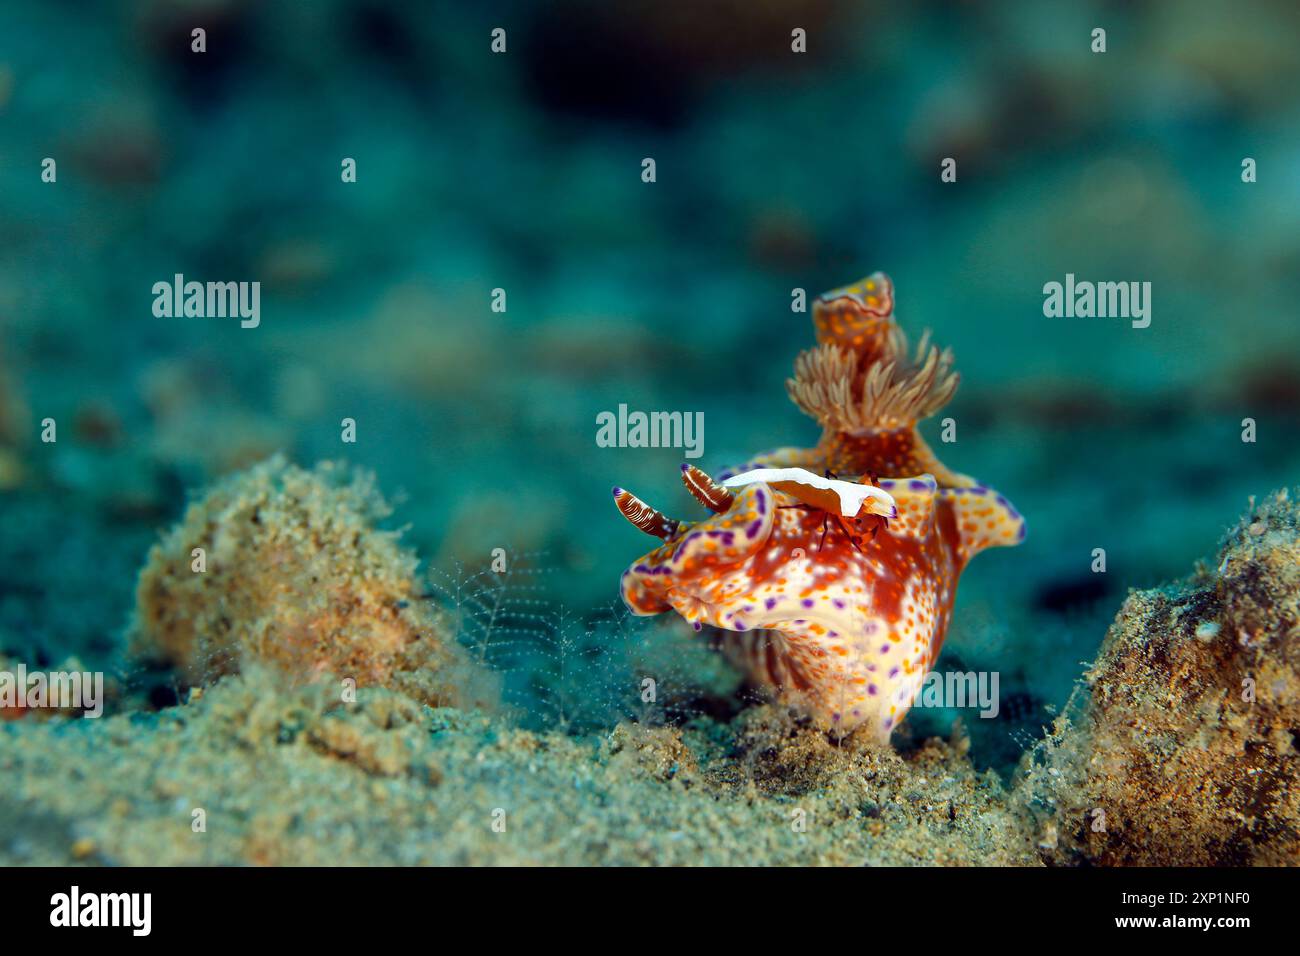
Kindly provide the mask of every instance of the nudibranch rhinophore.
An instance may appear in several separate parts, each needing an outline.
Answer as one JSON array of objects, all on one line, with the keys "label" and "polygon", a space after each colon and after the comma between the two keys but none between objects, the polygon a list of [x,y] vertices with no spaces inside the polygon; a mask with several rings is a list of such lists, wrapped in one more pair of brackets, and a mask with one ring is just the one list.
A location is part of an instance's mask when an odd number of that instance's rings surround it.
[{"label": "nudibranch rhinophore", "polygon": [[723,631],[723,648],[754,683],[808,713],[820,726],[845,732],[864,727],[885,742],[909,709],[938,655],[951,616],[959,575],[971,556],[988,547],[1018,544],[1025,536],[1025,521],[1005,496],[943,466],[916,430],[917,423],[947,404],[959,382],[949,353],[928,345],[928,334],[910,359],[906,338],[893,317],[893,289],[889,278],[878,272],[858,284],[823,295],[813,304],[818,346],[800,355],[787,386],[791,399],[824,427],[820,443],[812,449],[784,448],[762,455],[719,483],[691,464],[681,466],[687,491],[714,514],[696,523],[672,520],[622,489],[614,489],[617,507],[638,528],[664,541],[622,574],[622,597],[634,614],[651,615],[674,609],[699,630],[706,624]]}]

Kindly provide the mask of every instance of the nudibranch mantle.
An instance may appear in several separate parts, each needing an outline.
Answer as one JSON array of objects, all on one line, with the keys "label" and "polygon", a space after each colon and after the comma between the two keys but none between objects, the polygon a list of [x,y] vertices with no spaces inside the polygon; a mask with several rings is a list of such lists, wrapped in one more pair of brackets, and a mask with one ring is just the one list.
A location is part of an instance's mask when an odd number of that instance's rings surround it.
[{"label": "nudibranch mantle", "polygon": [[[938,655],[951,617],[960,573],[973,555],[988,547],[1018,544],[1025,536],[1025,520],[1003,495],[941,464],[916,431],[916,422],[943,406],[957,386],[949,353],[930,347],[926,338],[910,361],[906,339],[893,320],[893,286],[880,272],[857,284],[818,298],[813,311],[820,345],[801,355],[788,388],[795,403],[823,425],[823,437],[815,449],[784,448],[755,458],[738,475],[720,484],[692,465],[681,466],[687,491],[714,514],[696,523],[672,520],[627,492],[615,488],[616,504],[631,522],[664,542],[623,572],[622,598],[635,615],[654,615],[673,609],[700,630],[707,624],[723,632],[723,649],[754,683],[805,712],[822,727],[848,732],[862,727],[884,743],[904,717]],[[883,479],[817,477],[817,473],[856,476],[886,475]]]},{"label": "nudibranch mantle", "polygon": [[672,609],[698,628],[708,624],[728,632],[724,650],[751,678],[799,706],[825,727],[849,730],[869,724],[884,741],[908,709],[937,655],[951,614],[958,575],[971,555],[989,545],[1015,543],[1023,534],[1023,519],[996,493],[984,488],[939,489],[931,475],[910,479],[881,481],[880,487],[894,496],[898,514],[873,541],[853,540],[836,528],[824,536],[822,515],[794,507],[799,500],[760,482],[742,488],[728,511],[695,524],[679,523],[675,535],[624,572],[621,596],[635,615],[653,615]]}]

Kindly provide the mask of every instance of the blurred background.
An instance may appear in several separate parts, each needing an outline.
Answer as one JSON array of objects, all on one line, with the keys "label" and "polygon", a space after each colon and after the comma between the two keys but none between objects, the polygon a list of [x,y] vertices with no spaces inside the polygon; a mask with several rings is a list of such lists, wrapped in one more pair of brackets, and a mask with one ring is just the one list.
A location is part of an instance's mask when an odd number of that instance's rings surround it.
[{"label": "blurred background", "polygon": [[[1249,500],[1300,477],[1300,9],[1291,3],[882,4],[811,0],[666,5],[652,1],[458,4],[325,0],[304,3],[12,0],[0,13],[0,653],[38,665],[74,655],[89,666],[119,667],[136,573],[157,533],[181,515],[187,492],[281,449],[301,465],[336,457],[374,470],[428,567],[484,566],[501,546],[545,571],[542,597],[581,619],[618,603],[617,577],[650,543],[616,514],[607,489],[617,482],[682,518],[698,512],[678,483],[679,450],[597,448],[596,415],[619,408],[704,412],[704,467],[715,471],[772,446],[815,443],[818,429],[785,399],[794,355],[812,343],[810,316],[790,313],[792,288],[814,295],[880,269],[894,277],[901,325],[953,348],[964,380],[951,409],[959,441],[938,446],[946,463],[1002,490],[1030,520],[1026,544],[980,556],[964,577],[943,667],[1001,670],[1005,718],[980,728],[979,760],[997,764],[1064,702],[1127,589],[1186,575]],[[1152,326],[1136,331],[1123,319],[1044,319],[1042,286],[1071,272],[1081,279],[1152,282]],[[262,282],[260,328],[223,318],[155,318],[151,287],[173,277]],[[943,732],[952,715],[915,712],[921,731]],[[58,444],[40,444],[39,422],[58,420]],[[341,418],[356,418],[357,444],[340,443]],[[958,160],[957,183],[939,181],[942,158]],[[42,158],[57,159],[58,183],[41,182]],[[193,27],[207,29],[207,53],[190,52]],[[1107,53],[1091,53],[1091,30],[1107,29]],[[1107,574],[1091,573],[1093,548],[1107,549]],[[356,158],[357,182],[340,182],[342,158]],[[1258,183],[1242,183],[1242,158],[1257,160]],[[791,53],[793,28],[807,30],[807,54]],[[494,27],[506,29],[507,53],[489,51]],[[1258,442],[1240,441],[1244,417],[1257,420]],[[644,157],[656,159],[657,182],[641,181]],[[507,311],[491,311],[492,289],[506,290]]]}]

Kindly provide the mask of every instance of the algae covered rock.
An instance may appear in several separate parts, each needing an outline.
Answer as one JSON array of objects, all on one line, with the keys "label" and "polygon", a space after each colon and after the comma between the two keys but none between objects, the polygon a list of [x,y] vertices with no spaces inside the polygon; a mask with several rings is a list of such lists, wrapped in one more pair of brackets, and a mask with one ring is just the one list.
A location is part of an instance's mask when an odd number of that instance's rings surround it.
[{"label": "algae covered rock", "polygon": [[1087,678],[1092,694],[1079,732],[1085,739],[1066,744],[1080,761],[1076,778],[1087,806],[1075,808],[1088,823],[1079,830],[1077,851],[1093,862],[1107,864],[1184,865],[1295,864],[1300,861],[1300,599],[1300,513],[1285,490],[1250,508],[1223,541],[1216,570],[1205,569],[1180,585],[1132,593],[1123,605]]},{"label": "algae covered rock", "polygon": [[392,512],[367,475],[330,462],[305,471],[277,456],[218,482],[190,504],[181,521],[152,548],[138,583],[131,641],[137,653],[167,660],[192,684],[206,684],[253,661],[264,662],[297,679],[350,678],[360,687],[381,686],[397,689],[431,705],[476,703],[483,686],[429,604],[419,596],[416,555],[401,545],[398,532],[379,530],[375,524]]}]

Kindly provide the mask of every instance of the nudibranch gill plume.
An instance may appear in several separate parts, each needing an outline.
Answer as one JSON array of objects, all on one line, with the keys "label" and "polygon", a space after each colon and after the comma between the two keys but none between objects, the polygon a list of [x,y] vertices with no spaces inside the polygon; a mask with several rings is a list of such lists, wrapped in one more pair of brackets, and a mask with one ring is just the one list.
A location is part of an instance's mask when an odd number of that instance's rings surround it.
[{"label": "nudibranch gill plume", "polygon": [[681,466],[685,487],[712,515],[698,522],[672,520],[623,489],[614,489],[616,505],[634,525],[664,542],[624,571],[621,587],[625,604],[639,616],[674,610],[699,630],[708,625],[723,632],[723,648],[754,683],[808,714],[819,726],[844,732],[864,728],[884,742],[905,716],[939,653],[951,617],[959,575],[972,556],[987,547],[1015,545],[1025,538],[1025,520],[1003,495],[945,467],[919,435],[916,424],[945,405],[958,385],[951,354],[931,346],[926,335],[913,355],[893,316],[893,289],[889,278],[879,272],[855,285],[823,295],[813,304],[818,346],[800,355],[787,386],[791,399],[824,427],[816,448],[778,448],[715,480],[693,465]]}]

